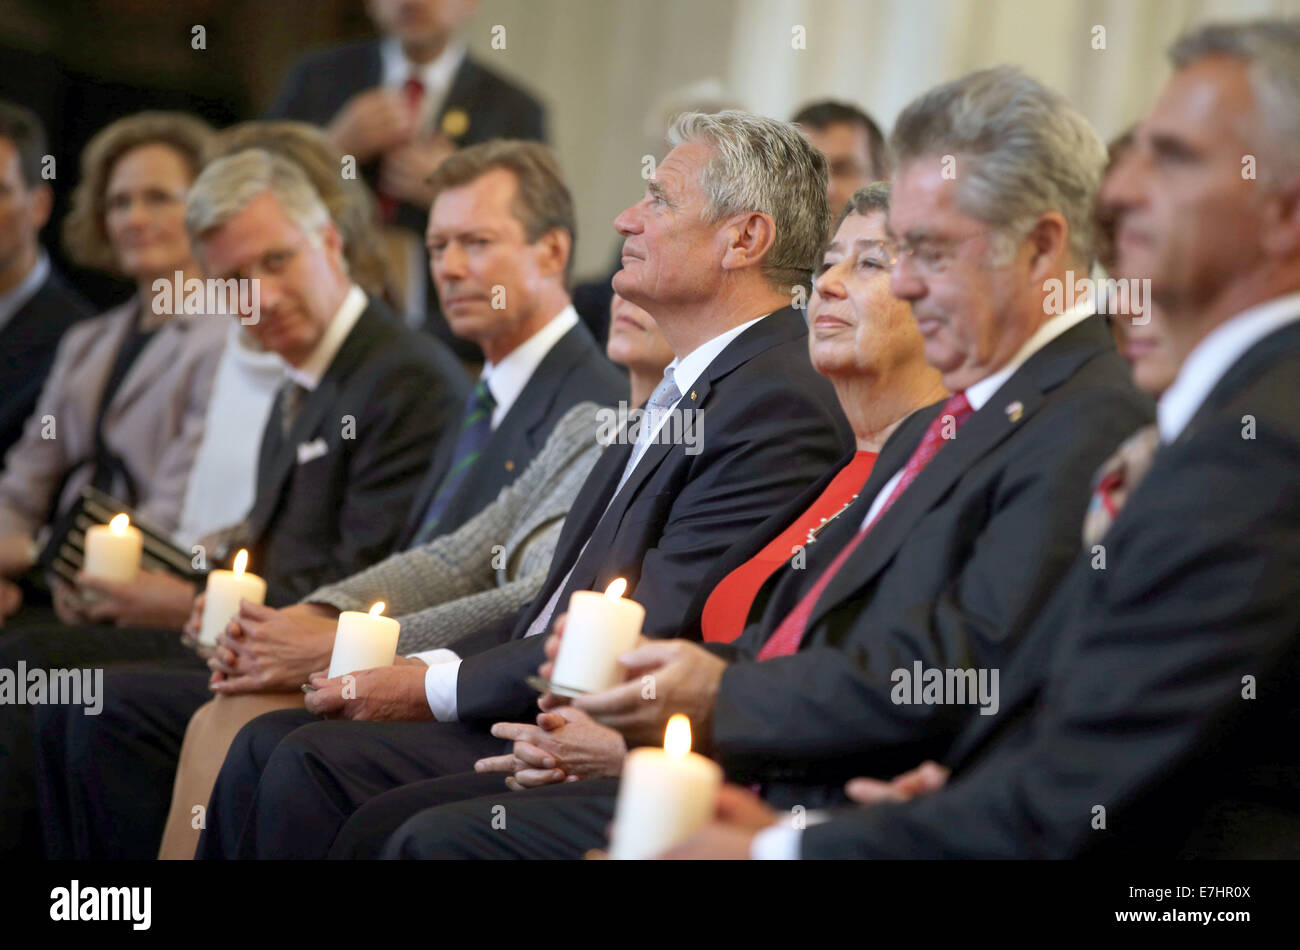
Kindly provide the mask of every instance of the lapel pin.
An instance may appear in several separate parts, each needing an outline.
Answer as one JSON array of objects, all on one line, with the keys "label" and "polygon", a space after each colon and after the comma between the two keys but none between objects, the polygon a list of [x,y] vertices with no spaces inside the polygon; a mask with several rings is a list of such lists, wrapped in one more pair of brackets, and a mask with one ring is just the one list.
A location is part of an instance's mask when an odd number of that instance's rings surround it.
[{"label": "lapel pin", "polygon": [[696,391],[692,391],[690,395],[690,399],[695,402],[697,398],[697,394]]},{"label": "lapel pin", "polygon": [[463,109],[453,108],[447,111],[442,118],[441,125],[442,132],[450,138],[455,139],[461,137],[468,129],[470,122],[469,117]]},{"label": "lapel pin", "polygon": [[1011,423],[1015,423],[1019,421],[1023,414],[1024,408],[1022,402],[1018,400],[1007,405],[1005,411]]},{"label": "lapel pin", "polygon": [[507,460],[505,463],[505,467],[506,471],[513,471],[515,466],[513,460]]}]

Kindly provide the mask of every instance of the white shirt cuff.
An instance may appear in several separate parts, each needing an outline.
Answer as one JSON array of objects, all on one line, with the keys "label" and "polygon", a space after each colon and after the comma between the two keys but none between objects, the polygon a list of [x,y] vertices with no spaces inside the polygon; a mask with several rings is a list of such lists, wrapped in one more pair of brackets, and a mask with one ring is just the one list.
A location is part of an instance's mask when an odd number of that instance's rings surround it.
[{"label": "white shirt cuff", "polygon": [[793,814],[766,829],[757,833],[751,844],[751,860],[797,860],[801,858],[801,837],[803,828],[822,823],[831,819],[832,814],[822,809],[806,812],[801,823],[795,823]]},{"label": "white shirt cuff", "polygon": [[787,821],[782,821],[757,833],[752,841],[750,856],[751,860],[798,860],[800,856],[800,849],[802,830],[795,827]]},{"label": "white shirt cuff", "polygon": [[456,652],[447,648],[438,648],[431,650],[410,654],[406,658],[422,660],[429,667],[437,664],[456,661],[460,659]]},{"label": "white shirt cuff", "polygon": [[442,722],[450,722],[457,721],[457,691],[458,675],[461,659],[451,650],[441,649],[413,655],[429,664],[425,677],[425,686],[426,698],[435,720]]}]

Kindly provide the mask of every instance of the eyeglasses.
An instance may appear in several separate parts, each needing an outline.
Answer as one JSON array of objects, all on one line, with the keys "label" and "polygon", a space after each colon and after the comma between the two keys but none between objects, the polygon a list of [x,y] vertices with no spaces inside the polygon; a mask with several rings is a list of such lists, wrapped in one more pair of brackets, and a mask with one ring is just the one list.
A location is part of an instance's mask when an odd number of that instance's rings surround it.
[{"label": "eyeglasses", "polygon": [[950,239],[923,239],[915,243],[911,243],[904,240],[895,241],[893,247],[894,254],[890,267],[897,267],[904,258],[909,259],[920,273],[927,276],[932,276],[945,272],[955,256],[956,249],[961,245],[975,238],[997,232],[1002,229],[988,228],[960,238]]}]

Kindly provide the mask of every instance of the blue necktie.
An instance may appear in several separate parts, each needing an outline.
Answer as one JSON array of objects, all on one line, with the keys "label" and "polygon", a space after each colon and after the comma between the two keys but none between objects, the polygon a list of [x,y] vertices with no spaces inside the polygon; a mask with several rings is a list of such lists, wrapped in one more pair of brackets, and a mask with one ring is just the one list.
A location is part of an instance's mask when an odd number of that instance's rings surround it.
[{"label": "blue necktie", "polygon": [[496,403],[485,381],[481,378],[469,398],[451,465],[432,499],[414,539],[414,545],[423,544],[437,536],[439,523],[445,513],[448,504],[468,472],[474,465],[491,434],[491,419]]}]

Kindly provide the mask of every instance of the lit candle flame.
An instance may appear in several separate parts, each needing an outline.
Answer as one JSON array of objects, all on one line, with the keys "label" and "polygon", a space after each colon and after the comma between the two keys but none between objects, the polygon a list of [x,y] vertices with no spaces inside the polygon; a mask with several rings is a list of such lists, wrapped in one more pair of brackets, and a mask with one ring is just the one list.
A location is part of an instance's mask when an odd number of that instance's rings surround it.
[{"label": "lit candle flame", "polygon": [[665,732],[664,749],[669,756],[675,758],[681,758],[687,755],[691,749],[691,730],[689,718],[682,714],[674,714],[668,721]]},{"label": "lit candle flame", "polygon": [[111,519],[109,524],[111,532],[117,536],[124,536],[129,525],[129,519],[128,515],[124,513],[120,513]]},{"label": "lit candle flame", "polygon": [[369,610],[369,616],[378,616],[382,614],[386,605],[384,601],[378,601]]},{"label": "lit candle flame", "polygon": [[246,549],[241,549],[236,556],[233,563],[233,571],[236,575],[240,575],[244,573],[247,567],[248,557],[248,553]]},{"label": "lit candle flame", "polygon": [[622,578],[617,578],[608,586],[604,595],[612,600],[619,600],[627,589],[627,581]]}]

